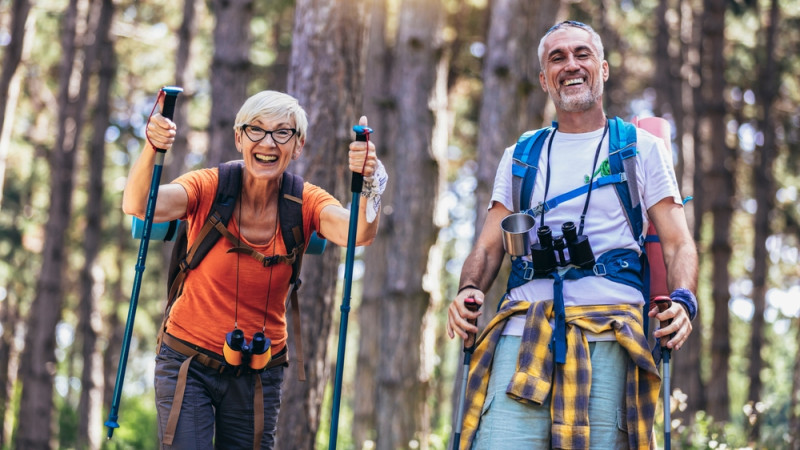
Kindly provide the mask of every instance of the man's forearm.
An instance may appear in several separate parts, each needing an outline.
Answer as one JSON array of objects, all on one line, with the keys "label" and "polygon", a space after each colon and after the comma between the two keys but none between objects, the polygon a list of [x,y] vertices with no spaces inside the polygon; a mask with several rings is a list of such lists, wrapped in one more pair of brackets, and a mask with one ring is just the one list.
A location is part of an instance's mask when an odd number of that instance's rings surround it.
[{"label": "man's forearm", "polygon": [[480,248],[475,248],[468,257],[463,265],[459,285],[459,290],[466,287],[474,287],[482,292],[486,292],[493,282],[497,274],[502,263],[502,254],[498,257]]}]

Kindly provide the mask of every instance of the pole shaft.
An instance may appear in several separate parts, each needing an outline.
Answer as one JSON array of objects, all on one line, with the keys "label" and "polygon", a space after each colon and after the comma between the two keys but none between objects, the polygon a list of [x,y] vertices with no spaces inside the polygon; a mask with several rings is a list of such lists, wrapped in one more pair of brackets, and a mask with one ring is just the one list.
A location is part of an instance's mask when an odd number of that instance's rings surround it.
[{"label": "pole shaft", "polygon": [[[335,450],[337,441],[339,412],[340,407],[344,360],[346,345],[346,337],[350,307],[353,268],[354,264],[355,244],[357,235],[358,217],[360,206],[360,199],[363,186],[363,174],[353,172],[351,182],[352,197],[346,254],[342,304],[340,308],[342,314],[339,326],[339,335],[334,390],[332,401],[331,423],[329,437],[329,449]],[[367,141],[367,134],[356,132],[356,141]]]},{"label": "pole shaft", "polygon": [[670,399],[671,392],[670,379],[670,350],[667,348],[662,357],[663,361],[662,365],[664,374],[663,377],[664,380],[663,385],[664,392],[663,397],[664,419],[665,438],[664,450],[671,450],[671,422]]},{"label": "pole shaft", "polygon": [[458,405],[457,418],[453,440],[452,450],[459,450],[462,430],[465,405],[465,401],[470,363],[472,351],[464,350],[464,359],[461,389]]}]

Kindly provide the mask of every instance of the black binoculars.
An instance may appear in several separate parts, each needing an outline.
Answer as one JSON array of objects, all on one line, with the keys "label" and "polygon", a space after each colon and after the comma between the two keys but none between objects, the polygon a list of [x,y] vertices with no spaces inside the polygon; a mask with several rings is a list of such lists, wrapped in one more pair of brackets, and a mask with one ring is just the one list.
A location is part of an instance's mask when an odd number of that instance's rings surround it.
[{"label": "black binoculars", "polygon": [[534,274],[543,276],[548,274],[558,267],[565,267],[571,264],[584,269],[592,269],[595,264],[595,258],[587,236],[578,234],[573,222],[565,222],[562,226],[562,236],[553,236],[550,227],[542,226],[537,229],[538,243],[531,245],[531,257],[534,269]]},{"label": "black binoculars", "polygon": [[244,364],[254,370],[260,370],[266,367],[271,358],[271,342],[261,331],[254,334],[252,341],[247,342],[244,336],[244,332],[237,328],[226,334],[226,339],[223,348],[223,355],[227,363],[232,366],[240,366]]}]

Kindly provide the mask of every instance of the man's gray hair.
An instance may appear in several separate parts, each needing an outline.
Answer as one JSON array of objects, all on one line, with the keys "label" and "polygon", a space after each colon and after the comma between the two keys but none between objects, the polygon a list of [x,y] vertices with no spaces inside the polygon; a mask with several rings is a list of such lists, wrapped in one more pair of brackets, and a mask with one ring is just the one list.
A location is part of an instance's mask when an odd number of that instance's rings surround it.
[{"label": "man's gray hair", "polygon": [[544,67],[543,57],[544,51],[544,42],[549,35],[554,32],[567,27],[577,28],[588,32],[591,37],[591,41],[595,48],[601,61],[604,60],[604,47],[600,36],[592,27],[581,22],[571,20],[567,20],[553,25],[545,34],[541,39],[538,48],[538,56],[542,71]]}]

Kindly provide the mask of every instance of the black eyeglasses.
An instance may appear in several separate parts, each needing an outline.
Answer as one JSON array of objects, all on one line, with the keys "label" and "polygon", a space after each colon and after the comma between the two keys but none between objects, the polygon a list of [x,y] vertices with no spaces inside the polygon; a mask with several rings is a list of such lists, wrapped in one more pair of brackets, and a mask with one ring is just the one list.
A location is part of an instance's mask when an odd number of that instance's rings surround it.
[{"label": "black eyeglasses", "polygon": [[245,135],[253,142],[261,142],[267,135],[271,135],[274,142],[278,144],[286,144],[297,132],[297,130],[293,128],[285,128],[269,131],[253,125],[246,124],[241,126],[241,128]]},{"label": "black eyeglasses", "polygon": [[587,30],[592,30],[591,27],[581,22],[572,20],[568,20],[561,22],[554,25],[548,30],[546,34],[550,34],[550,33],[559,29],[565,26],[571,26],[581,28]]}]

